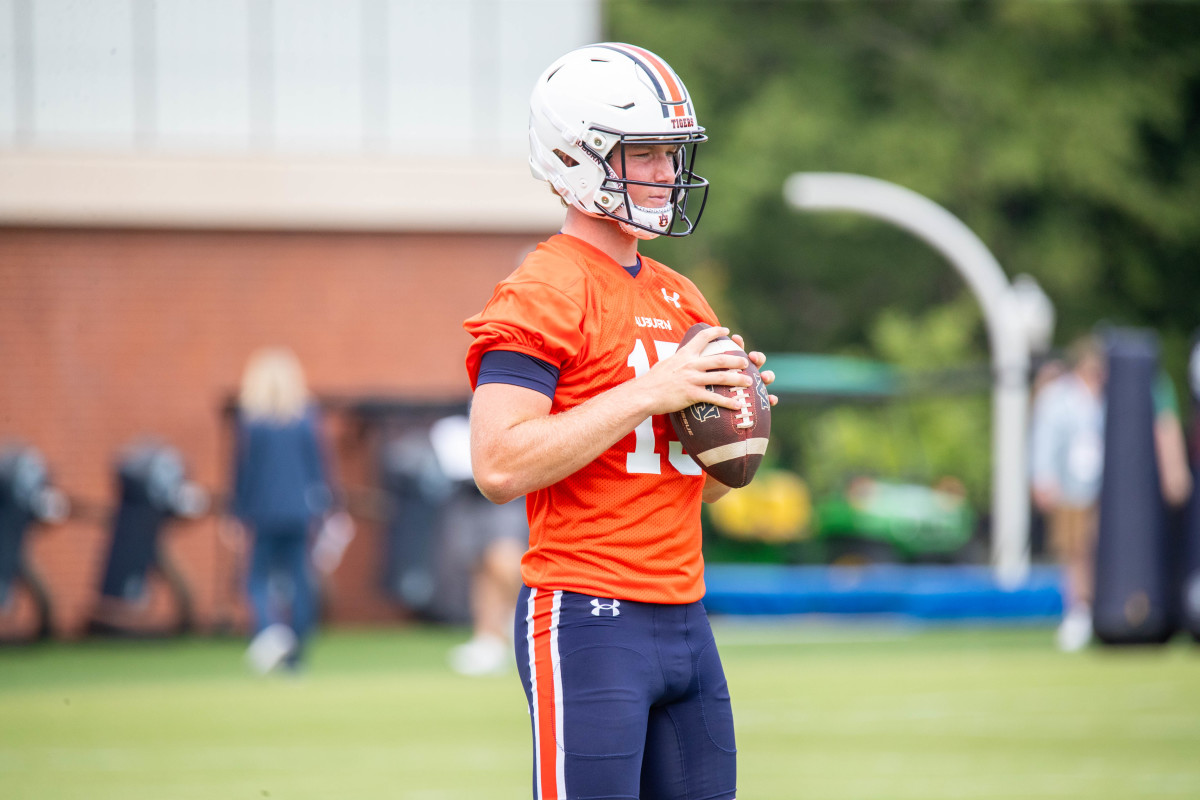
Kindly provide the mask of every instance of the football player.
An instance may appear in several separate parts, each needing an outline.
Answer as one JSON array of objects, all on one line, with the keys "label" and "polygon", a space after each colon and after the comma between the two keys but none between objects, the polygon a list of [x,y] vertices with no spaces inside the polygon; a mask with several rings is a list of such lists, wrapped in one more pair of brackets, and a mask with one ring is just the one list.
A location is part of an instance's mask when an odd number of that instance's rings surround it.
[{"label": "football player", "polygon": [[[740,354],[701,355],[708,342],[728,333],[692,281],[637,251],[640,240],[691,234],[703,210],[709,183],[694,172],[696,148],[707,139],[683,82],[663,59],[637,46],[608,42],[577,49],[549,65],[532,90],[529,132],[531,170],[560,196],[567,210],[561,232],[539,245],[498,287],[482,312],[463,323],[474,338],[466,362],[474,393],[470,423],[473,476],[484,495],[498,504],[526,494],[530,529],[515,625],[515,650],[532,720],[535,798],[660,798],[726,800],[736,795],[736,752],[729,692],[704,608],[700,504],[723,496],[728,488],[705,475],[683,451],[666,415],[701,401],[737,411],[737,402],[711,390],[711,385],[750,386]],[[682,334],[697,321],[713,325],[680,348]],[[751,351],[749,358],[760,367],[765,356]]]}]

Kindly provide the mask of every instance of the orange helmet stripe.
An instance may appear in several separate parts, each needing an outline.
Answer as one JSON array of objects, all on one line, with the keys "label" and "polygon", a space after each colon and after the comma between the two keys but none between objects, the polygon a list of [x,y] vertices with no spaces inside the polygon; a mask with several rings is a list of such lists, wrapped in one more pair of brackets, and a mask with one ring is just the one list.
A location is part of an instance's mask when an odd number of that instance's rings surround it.
[{"label": "orange helmet stripe", "polygon": [[633,45],[619,45],[614,49],[620,49],[644,67],[653,73],[661,83],[665,94],[670,100],[670,115],[680,117],[692,115],[690,99],[682,83],[672,69],[660,58],[649,51]]}]

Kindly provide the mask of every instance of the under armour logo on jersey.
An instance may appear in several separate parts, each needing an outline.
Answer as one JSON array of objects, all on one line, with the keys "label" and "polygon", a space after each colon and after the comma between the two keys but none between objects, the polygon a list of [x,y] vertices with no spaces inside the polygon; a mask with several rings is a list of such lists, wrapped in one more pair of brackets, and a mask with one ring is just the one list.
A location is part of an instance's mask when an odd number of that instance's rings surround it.
[{"label": "under armour logo on jersey", "polygon": [[680,296],[678,292],[674,292],[670,295],[668,295],[666,288],[661,288],[662,294],[666,302],[673,303],[676,308],[680,308],[679,296]]},{"label": "under armour logo on jersey", "polygon": [[609,612],[609,615],[614,617],[620,615],[619,607],[621,602],[614,598],[611,603],[603,603],[598,599],[592,599],[591,604],[593,607],[591,614],[595,616],[602,616],[602,612]]}]

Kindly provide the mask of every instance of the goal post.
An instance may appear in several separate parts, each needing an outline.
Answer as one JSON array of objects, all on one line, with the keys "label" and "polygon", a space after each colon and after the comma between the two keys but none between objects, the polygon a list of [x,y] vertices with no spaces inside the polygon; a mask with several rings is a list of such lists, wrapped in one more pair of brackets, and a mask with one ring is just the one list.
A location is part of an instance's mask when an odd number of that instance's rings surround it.
[{"label": "goal post", "polygon": [[841,211],[857,213],[886,221],[917,236],[942,254],[960,273],[982,307],[990,347],[993,371],[992,479],[992,566],[999,584],[1013,588],[1027,581],[1030,565],[1029,536],[1029,495],[1027,479],[1027,434],[1029,375],[1032,348],[1047,345],[1053,324],[1053,308],[1031,277],[1023,276],[1017,284],[1010,283],[999,263],[977,235],[946,209],[916,192],[883,180],[855,174],[803,172],[790,175],[783,188],[786,201],[799,211]]}]

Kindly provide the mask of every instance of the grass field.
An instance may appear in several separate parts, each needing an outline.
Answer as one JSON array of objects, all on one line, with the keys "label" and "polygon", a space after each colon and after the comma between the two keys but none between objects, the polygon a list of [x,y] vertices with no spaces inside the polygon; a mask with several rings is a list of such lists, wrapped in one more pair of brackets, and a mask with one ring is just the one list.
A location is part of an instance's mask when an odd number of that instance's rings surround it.
[{"label": "grass field", "polygon": [[[455,629],[418,629],[327,633],[316,643],[309,671],[298,679],[256,678],[242,668],[240,641],[196,639],[161,642],[92,642],[0,650],[0,796],[8,800],[247,800],[309,798],[516,799],[529,797],[529,735],[523,695],[514,676],[482,679],[459,678],[445,667],[445,651],[465,636]],[[920,629],[805,623],[767,624],[717,620],[715,624],[733,694],[739,741],[739,795],[743,800],[1004,798],[1200,798],[1200,647],[1181,641],[1163,649],[1097,650],[1066,657],[1053,649],[1050,629]]]}]

